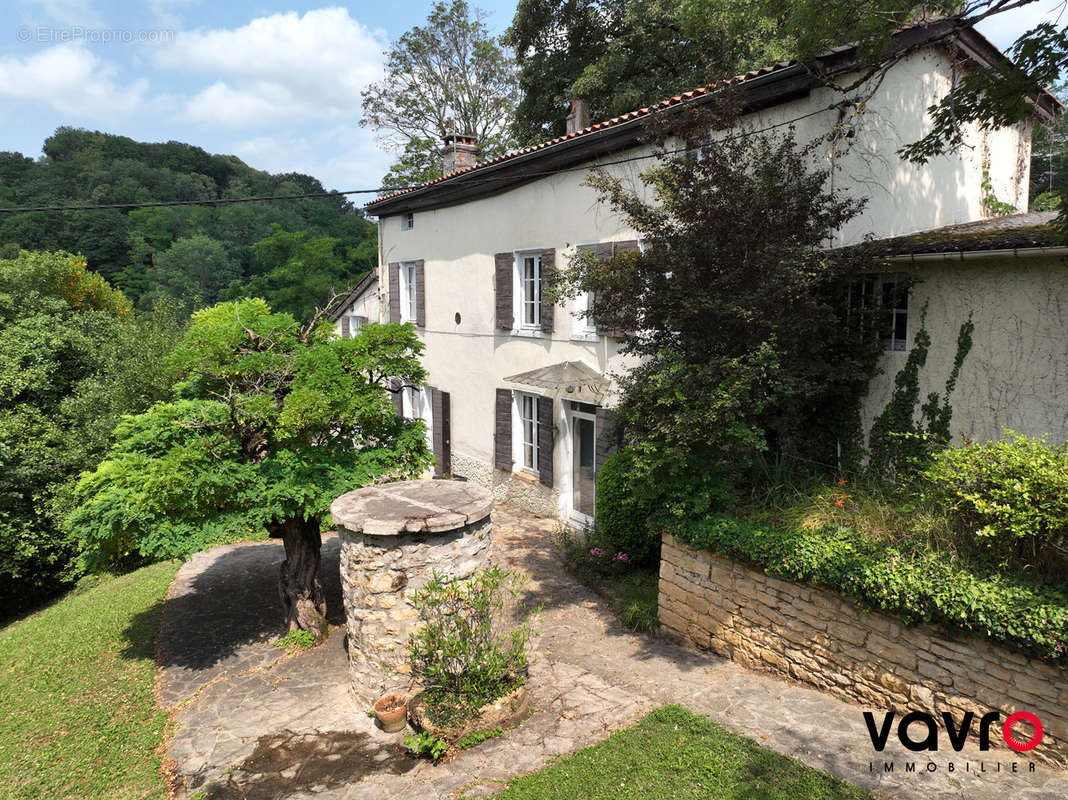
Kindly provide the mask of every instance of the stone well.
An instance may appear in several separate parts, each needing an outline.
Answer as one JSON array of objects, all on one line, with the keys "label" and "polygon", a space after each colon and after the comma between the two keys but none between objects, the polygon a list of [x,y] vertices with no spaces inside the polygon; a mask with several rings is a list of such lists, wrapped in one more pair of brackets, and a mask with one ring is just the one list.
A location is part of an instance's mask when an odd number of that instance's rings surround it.
[{"label": "stone well", "polygon": [[410,670],[407,661],[407,641],[418,622],[418,613],[407,598],[424,585],[434,571],[452,578],[466,578],[485,564],[490,542],[492,494],[477,484],[453,481],[415,480],[367,487],[342,495],[331,504],[331,514],[339,534],[341,582],[346,613],[351,689],[358,702],[369,705],[387,691],[408,689]]}]

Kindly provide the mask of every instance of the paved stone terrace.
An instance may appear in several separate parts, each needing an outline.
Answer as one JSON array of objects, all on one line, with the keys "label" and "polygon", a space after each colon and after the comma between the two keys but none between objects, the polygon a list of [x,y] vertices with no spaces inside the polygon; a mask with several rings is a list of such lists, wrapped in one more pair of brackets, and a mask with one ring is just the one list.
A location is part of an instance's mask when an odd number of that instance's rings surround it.
[{"label": "paved stone terrace", "polygon": [[[530,601],[546,603],[532,652],[530,688],[535,713],[519,728],[437,766],[405,755],[400,734],[381,733],[349,694],[338,571],[337,537],[324,539],[324,569],[331,622],[338,627],[324,646],[292,656],[269,644],[283,632],[276,585],[281,543],[224,546],[197,555],[181,568],[166,601],[159,642],[158,698],[174,714],[175,731],[169,747],[179,798],[301,798],[441,798],[493,794],[515,775],[539,769],[553,758],[592,744],[664,703],[677,702],[775,750],[887,796],[912,800],[951,798],[1068,799],[1068,775],[1039,767],[1034,775],[991,774],[999,758],[1005,770],[1010,761],[1006,753],[939,751],[934,774],[925,772],[928,759],[889,744],[883,754],[873,753],[859,707],[710,655],[688,651],[663,640],[626,632],[596,597],[564,573],[549,540],[556,523],[499,506],[494,509],[493,559],[531,574]],[[868,771],[875,756],[897,762],[893,775]],[[984,760],[988,773],[960,772],[967,760],[973,769]],[[914,775],[902,772],[905,761],[918,762]],[[950,760],[958,764],[956,773],[946,772]]]}]

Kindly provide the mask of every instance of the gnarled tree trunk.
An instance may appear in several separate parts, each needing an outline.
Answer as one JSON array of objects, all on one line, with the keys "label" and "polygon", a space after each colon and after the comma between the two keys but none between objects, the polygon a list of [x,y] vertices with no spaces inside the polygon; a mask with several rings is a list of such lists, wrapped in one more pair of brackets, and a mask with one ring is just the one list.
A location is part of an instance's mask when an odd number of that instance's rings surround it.
[{"label": "gnarled tree trunk", "polygon": [[326,605],[320,574],[321,570],[321,547],[320,520],[317,516],[306,520],[295,516],[280,522],[271,523],[268,528],[272,537],[282,538],[286,556],[280,567],[279,592],[288,626],[291,631],[299,628],[313,633],[317,642],[326,636],[328,625],[325,619]]}]

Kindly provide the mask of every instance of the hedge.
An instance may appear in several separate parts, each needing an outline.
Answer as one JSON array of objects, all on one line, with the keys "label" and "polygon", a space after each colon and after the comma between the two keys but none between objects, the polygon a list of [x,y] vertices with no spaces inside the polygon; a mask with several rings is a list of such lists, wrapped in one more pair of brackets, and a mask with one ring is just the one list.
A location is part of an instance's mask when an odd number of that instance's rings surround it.
[{"label": "hedge", "polygon": [[928,551],[913,553],[871,539],[848,527],[826,527],[814,530],[778,527],[758,521],[718,515],[675,525],[671,531],[679,539],[699,549],[712,550],[759,567],[771,575],[835,589],[855,599],[864,609],[885,611],[901,618],[905,623],[932,622],[953,629],[978,633],[992,640],[1052,662],[1068,664],[1068,595],[1038,581],[969,569],[967,564],[952,561],[947,554]]}]

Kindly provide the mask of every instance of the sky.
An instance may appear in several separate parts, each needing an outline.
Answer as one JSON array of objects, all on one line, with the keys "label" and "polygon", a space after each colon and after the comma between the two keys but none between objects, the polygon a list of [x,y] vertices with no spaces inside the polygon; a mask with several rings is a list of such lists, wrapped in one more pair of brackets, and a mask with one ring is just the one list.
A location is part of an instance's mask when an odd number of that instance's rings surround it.
[{"label": "sky", "polygon": [[[359,127],[361,90],[380,77],[388,43],[426,19],[431,0],[365,0],[345,5],[329,5],[324,2],[201,0],[5,0],[0,17],[0,149],[39,157],[43,142],[60,124],[99,130],[145,141],[183,141],[215,153],[235,154],[251,166],[271,172],[303,172],[317,177],[329,189],[376,188],[393,157],[376,145],[372,131]],[[980,29],[1003,49],[1021,33],[1063,8],[1062,0],[1041,0],[986,22]],[[496,33],[505,30],[514,14],[516,0],[479,0],[474,4],[491,13],[487,23]]]}]

